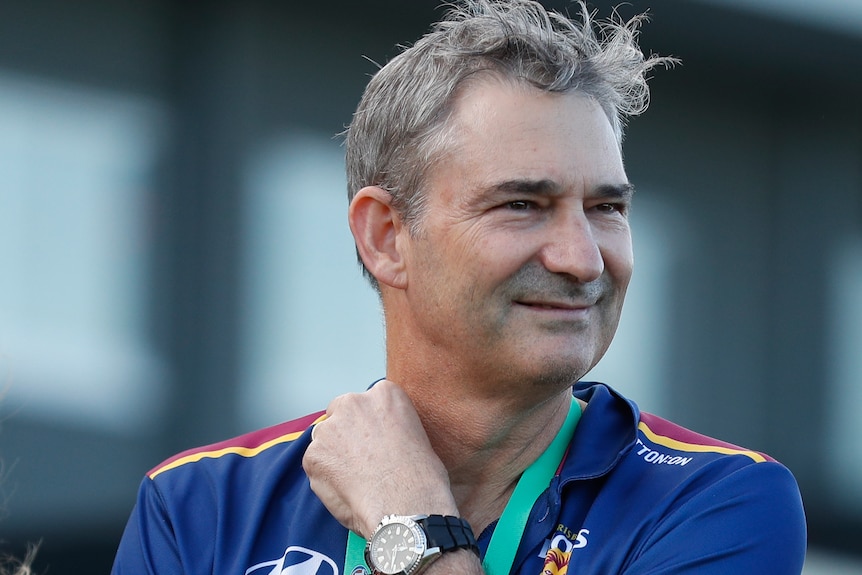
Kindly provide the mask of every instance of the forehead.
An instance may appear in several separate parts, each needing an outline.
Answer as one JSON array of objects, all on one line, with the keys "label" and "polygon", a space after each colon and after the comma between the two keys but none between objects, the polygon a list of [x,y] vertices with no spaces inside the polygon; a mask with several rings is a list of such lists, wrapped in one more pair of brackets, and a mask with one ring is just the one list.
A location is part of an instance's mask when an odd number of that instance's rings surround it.
[{"label": "forehead", "polygon": [[522,179],[556,181],[561,187],[617,185],[627,182],[620,151],[611,123],[601,107],[593,98],[579,93],[548,93],[521,82],[492,77],[485,77],[466,86],[458,96],[447,124],[447,149],[432,170],[431,180],[449,177],[477,186],[491,186],[500,181]]}]

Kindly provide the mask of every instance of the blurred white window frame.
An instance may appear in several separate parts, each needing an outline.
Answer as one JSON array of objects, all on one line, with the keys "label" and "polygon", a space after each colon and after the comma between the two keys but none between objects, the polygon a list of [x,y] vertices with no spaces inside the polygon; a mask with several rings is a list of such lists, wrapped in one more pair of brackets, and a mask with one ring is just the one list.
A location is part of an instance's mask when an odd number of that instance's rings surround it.
[{"label": "blurred white window frame", "polygon": [[383,321],[376,294],[361,275],[347,221],[347,202],[343,152],[337,140],[318,134],[300,132],[266,146],[249,159],[245,189],[245,257],[241,362],[240,421],[248,429],[292,419],[324,408],[335,395],[365,390],[372,382],[385,375]]},{"label": "blurred white window frame", "polygon": [[[829,479],[834,502],[852,506],[854,513],[862,512],[862,446],[859,441],[859,421],[862,414],[862,234],[844,238],[832,253],[832,292],[829,299],[833,307],[830,316],[831,333],[828,342],[828,365],[832,367],[822,392],[827,393],[826,439],[825,450],[828,461]],[[811,393],[821,393],[816,387]]]},{"label": "blurred white window frame", "polygon": [[144,335],[148,284],[147,270],[150,248],[147,200],[165,123],[163,111],[153,103],[134,96],[44,80],[0,71],[0,322],[0,388],[5,392],[4,409],[14,409],[18,415],[119,432],[139,432],[157,416],[163,404],[165,381],[164,368],[152,352]]}]

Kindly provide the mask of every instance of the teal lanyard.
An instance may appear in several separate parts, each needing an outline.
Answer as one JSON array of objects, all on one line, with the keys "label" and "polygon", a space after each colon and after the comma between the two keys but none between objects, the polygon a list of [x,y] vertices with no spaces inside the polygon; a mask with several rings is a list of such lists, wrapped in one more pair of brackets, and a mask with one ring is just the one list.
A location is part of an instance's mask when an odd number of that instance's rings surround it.
[{"label": "teal lanyard", "polygon": [[[553,441],[534,463],[529,466],[522,475],[494,530],[483,563],[483,567],[487,575],[508,575],[511,569],[532,508],[536,500],[549,485],[557,470],[567,450],[581,414],[580,403],[573,397],[567,418]],[[365,562],[364,553],[366,542],[362,537],[349,531],[344,567],[344,575],[350,575],[359,568],[364,569],[365,574],[371,572]]]}]

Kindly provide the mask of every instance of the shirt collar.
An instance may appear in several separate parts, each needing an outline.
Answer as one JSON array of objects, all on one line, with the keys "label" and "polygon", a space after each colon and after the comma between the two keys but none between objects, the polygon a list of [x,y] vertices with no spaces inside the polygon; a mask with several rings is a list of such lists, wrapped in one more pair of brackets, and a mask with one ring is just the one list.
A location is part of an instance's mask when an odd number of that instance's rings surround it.
[{"label": "shirt collar", "polygon": [[584,410],[573,437],[572,442],[563,462],[560,477],[562,485],[571,480],[589,479],[601,476],[612,470],[623,456],[636,442],[639,411],[635,404],[604,384],[591,382],[580,382],[574,386],[574,396],[589,403]]}]

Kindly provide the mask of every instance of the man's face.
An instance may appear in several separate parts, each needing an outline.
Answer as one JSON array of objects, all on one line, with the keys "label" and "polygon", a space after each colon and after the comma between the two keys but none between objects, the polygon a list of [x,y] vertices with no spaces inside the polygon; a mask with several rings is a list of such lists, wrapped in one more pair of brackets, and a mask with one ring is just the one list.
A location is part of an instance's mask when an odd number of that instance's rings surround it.
[{"label": "man's face", "polygon": [[489,79],[469,87],[459,98],[452,118],[455,146],[430,173],[426,181],[427,205],[419,221],[420,232],[411,237],[404,233],[409,323],[415,325],[414,333],[472,377],[497,382],[502,381],[571,384],[589,370],[605,352],[616,330],[633,263],[628,213],[632,192],[611,126],[599,105],[587,96],[544,93],[526,85]]}]

